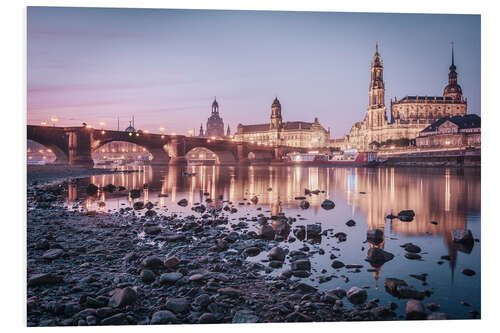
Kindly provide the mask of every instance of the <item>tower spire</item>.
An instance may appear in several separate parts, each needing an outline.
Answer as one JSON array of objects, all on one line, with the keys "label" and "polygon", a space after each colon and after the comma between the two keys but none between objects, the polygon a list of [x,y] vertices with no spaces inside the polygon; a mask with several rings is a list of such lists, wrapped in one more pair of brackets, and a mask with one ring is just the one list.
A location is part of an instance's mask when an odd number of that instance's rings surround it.
[{"label": "tower spire", "polygon": [[451,44],[452,50],[452,66],[454,66],[454,43],[452,40]]}]

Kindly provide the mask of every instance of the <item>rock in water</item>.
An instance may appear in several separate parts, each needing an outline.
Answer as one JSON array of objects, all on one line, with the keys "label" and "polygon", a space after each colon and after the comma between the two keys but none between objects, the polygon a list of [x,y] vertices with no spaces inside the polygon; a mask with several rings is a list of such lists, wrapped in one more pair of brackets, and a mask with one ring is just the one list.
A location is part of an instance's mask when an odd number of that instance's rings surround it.
[{"label": "rock in water", "polygon": [[331,268],[338,269],[343,267],[346,265],[342,262],[337,260],[334,260],[331,265],[333,267]]},{"label": "rock in water", "polygon": [[330,200],[326,199],[322,202],[321,207],[326,210],[330,210],[334,208],[335,206],[334,202]]},{"label": "rock in water", "polygon": [[452,238],[454,242],[459,243],[465,244],[474,242],[474,239],[471,231],[467,229],[454,229],[456,230],[452,230]]},{"label": "rock in water", "polygon": [[372,230],[367,230],[367,235],[366,237],[368,242],[373,243],[371,244],[377,245],[383,242],[384,238],[383,239],[384,236],[383,231],[379,229],[370,229]]},{"label": "rock in water", "polygon": [[150,322],[151,325],[166,324],[174,323],[177,321],[177,317],[171,312],[166,310],[162,311],[159,311],[154,313]]},{"label": "rock in water", "polygon": [[273,228],[271,226],[267,225],[263,225],[259,230],[258,235],[260,238],[267,240],[274,240],[275,236],[275,232]]},{"label": "rock in water", "polygon": [[406,305],[406,319],[411,320],[422,320],[426,318],[426,315],[424,307],[420,301],[416,300],[409,300]]},{"label": "rock in water", "polygon": [[348,227],[352,227],[356,225],[356,222],[355,221],[351,219],[352,220],[350,220],[345,223]]},{"label": "rock in water", "polygon": [[421,252],[421,248],[418,246],[411,243],[408,243],[401,246],[408,252],[411,253],[419,253]]},{"label": "rock in water", "polygon": [[186,207],[188,205],[188,201],[185,199],[181,199],[177,204],[182,207]]},{"label": "rock in water", "polygon": [[285,256],[286,256],[284,249],[280,247],[275,247],[271,249],[268,254],[270,260],[276,260],[282,262],[285,260]]},{"label": "rock in water", "polygon": [[414,211],[412,210],[404,210],[399,212],[398,217],[401,221],[406,222],[410,222],[414,219],[415,215]]},{"label": "rock in water", "polygon": [[414,253],[409,252],[404,255],[407,259],[414,260],[420,260],[421,258],[421,256],[415,253]]},{"label": "rock in water", "polygon": [[259,317],[255,315],[252,311],[246,310],[241,310],[236,312],[232,320],[232,323],[258,323],[259,319]]},{"label": "rock in water", "polygon": [[350,288],[346,295],[348,300],[353,304],[357,305],[365,303],[365,302],[367,298],[367,291],[358,287],[353,287],[351,288]]},{"label": "rock in water", "polygon": [[472,276],[476,274],[474,270],[470,269],[465,269],[461,271],[462,273],[463,274],[467,276]]},{"label": "rock in water", "polygon": [[311,270],[311,264],[309,260],[310,259],[300,259],[292,262],[291,267],[292,271],[302,270],[309,271]]},{"label": "rock in water", "polygon": [[321,224],[315,223],[317,224],[308,224],[306,227],[306,231],[308,239],[309,238],[315,238],[320,236],[322,231],[322,229]]},{"label": "rock in water", "polygon": [[133,189],[129,192],[130,198],[135,199],[140,198],[140,195],[141,193],[139,189]]},{"label": "rock in water", "polygon": [[309,202],[306,200],[302,200],[300,203],[300,208],[303,209],[308,209],[310,206]]},{"label": "rock in water", "polygon": [[258,202],[258,197],[257,196],[253,196],[255,197],[251,198],[251,200],[250,200],[253,204],[257,204]]},{"label": "rock in water", "polygon": [[383,250],[379,248],[370,248],[365,259],[367,261],[375,267],[379,267],[383,265],[384,263],[393,259],[394,255],[393,254]]},{"label": "rock in water", "polygon": [[135,290],[129,287],[125,287],[127,288],[120,289],[116,289],[109,301],[108,306],[115,308],[121,308],[134,303],[137,299],[137,294]]}]

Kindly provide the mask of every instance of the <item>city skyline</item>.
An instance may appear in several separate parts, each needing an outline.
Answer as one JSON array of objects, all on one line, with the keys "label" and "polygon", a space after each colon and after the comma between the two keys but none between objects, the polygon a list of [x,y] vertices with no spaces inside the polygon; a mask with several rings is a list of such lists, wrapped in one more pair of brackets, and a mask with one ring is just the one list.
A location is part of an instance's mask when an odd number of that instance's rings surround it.
[{"label": "city skyline", "polygon": [[[162,126],[168,133],[184,134],[207,120],[214,95],[219,100],[221,118],[234,129],[238,123],[259,123],[268,122],[272,100],[278,96],[282,104],[284,121],[312,121],[317,116],[323,125],[332,128],[332,138],[343,137],[354,123],[363,119],[368,105],[369,66],[378,41],[385,69],[386,103],[389,109],[391,99],[412,95],[442,95],[451,61],[451,40],[455,42],[455,63],[464,95],[468,99],[469,113],[481,114],[480,87],[480,15],[388,14],[313,12],[212,11],[190,10],[28,7],[28,124],[39,124],[55,116],[61,125],[79,125],[84,121],[96,127],[103,121],[106,128],[116,128],[118,115],[122,129],[128,125],[128,121],[134,114],[137,128],[158,132]],[[394,25],[402,28],[394,31]]]}]

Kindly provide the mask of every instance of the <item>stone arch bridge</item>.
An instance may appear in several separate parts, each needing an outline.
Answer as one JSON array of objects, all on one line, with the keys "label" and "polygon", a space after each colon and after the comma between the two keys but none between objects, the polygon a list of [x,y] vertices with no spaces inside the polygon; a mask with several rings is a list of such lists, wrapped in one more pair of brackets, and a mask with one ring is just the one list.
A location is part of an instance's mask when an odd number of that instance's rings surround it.
[{"label": "stone arch bridge", "polygon": [[93,167],[92,153],[105,144],[116,141],[130,142],[147,149],[153,156],[152,165],[162,165],[166,164],[177,165],[187,163],[186,154],[193,149],[203,147],[213,152],[216,156],[216,164],[225,165],[246,164],[250,162],[249,157],[272,162],[280,162],[288,152],[307,152],[306,148],[283,146],[268,146],[242,142],[236,142],[229,140],[215,140],[207,138],[191,137],[180,135],[165,135],[140,132],[132,132],[105,130],[100,130],[87,127],[59,127],[27,125],[27,139],[37,142],[52,150],[56,157],[56,163]]}]

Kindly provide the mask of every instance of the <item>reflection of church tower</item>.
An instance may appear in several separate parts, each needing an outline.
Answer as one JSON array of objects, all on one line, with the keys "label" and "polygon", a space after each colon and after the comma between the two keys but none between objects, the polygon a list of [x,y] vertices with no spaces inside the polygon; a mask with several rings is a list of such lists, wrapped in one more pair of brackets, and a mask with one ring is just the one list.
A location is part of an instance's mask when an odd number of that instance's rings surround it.
[{"label": "reflection of church tower", "polygon": [[201,123],[199,133],[199,137],[204,137],[203,126]]},{"label": "reflection of church tower", "polygon": [[[385,101],[385,88],[383,78],[383,63],[380,55],[378,51],[378,42],[376,45],[376,49],[371,66],[371,77],[369,91],[369,104],[365,118],[365,124],[369,130],[370,129],[379,128],[386,125],[387,121]],[[369,140],[377,140],[377,138],[369,138]]]}]

